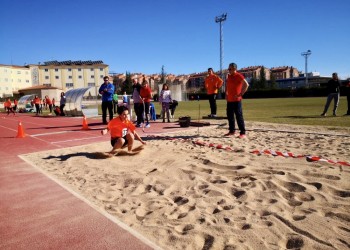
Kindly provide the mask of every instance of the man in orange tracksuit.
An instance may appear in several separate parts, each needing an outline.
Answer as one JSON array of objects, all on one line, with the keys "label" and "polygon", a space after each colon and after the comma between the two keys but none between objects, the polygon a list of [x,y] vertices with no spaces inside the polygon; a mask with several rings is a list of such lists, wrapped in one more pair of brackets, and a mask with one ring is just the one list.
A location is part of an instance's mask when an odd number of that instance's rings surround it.
[{"label": "man in orange tracksuit", "polygon": [[223,81],[219,76],[215,75],[212,68],[208,68],[208,75],[206,79],[205,80],[205,87],[207,91],[207,94],[209,98],[211,113],[208,117],[216,117],[217,108],[216,101],[217,96],[218,92],[218,89],[223,85]]},{"label": "man in orange tracksuit", "polygon": [[230,136],[234,135],[235,131],[235,117],[236,115],[237,124],[239,128],[240,132],[239,138],[245,138],[245,125],[243,117],[242,106],[242,97],[248,89],[249,85],[245,79],[243,75],[237,72],[237,65],[234,63],[230,63],[228,69],[229,73],[227,77],[226,86],[226,94],[225,94],[227,102],[227,116],[229,124],[229,132],[224,136]]}]

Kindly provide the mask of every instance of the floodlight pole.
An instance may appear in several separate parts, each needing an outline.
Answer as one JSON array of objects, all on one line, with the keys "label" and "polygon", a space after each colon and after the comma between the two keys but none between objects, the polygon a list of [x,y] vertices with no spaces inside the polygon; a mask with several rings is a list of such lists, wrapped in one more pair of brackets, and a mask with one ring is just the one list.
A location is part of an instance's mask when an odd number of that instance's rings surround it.
[{"label": "floodlight pole", "polygon": [[223,64],[223,34],[222,23],[226,20],[227,16],[227,13],[225,13],[220,16],[216,16],[215,21],[215,22],[220,24],[220,75],[223,80],[224,80],[224,83],[223,86],[225,90],[225,82],[226,82],[223,76],[223,70],[222,72]]},{"label": "floodlight pole", "polygon": [[301,53],[301,55],[305,57],[305,84],[307,88],[309,87],[308,84],[308,72],[307,67],[308,61],[307,63],[308,56],[312,55],[311,54],[311,50],[307,50],[306,52]]}]

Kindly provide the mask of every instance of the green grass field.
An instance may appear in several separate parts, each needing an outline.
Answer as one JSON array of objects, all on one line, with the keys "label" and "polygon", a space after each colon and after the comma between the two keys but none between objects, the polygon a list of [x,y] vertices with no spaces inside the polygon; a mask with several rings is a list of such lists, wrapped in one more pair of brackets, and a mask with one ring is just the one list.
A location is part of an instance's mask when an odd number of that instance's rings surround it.
[{"label": "green grass field", "polygon": [[[276,123],[303,125],[328,126],[350,127],[350,116],[343,116],[347,110],[347,102],[346,97],[341,97],[338,108],[336,117],[332,117],[333,101],[331,104],[326,117],[319,116],[322,112],[326,101],[326,97],[311,97],[309,98],[281,98],[259,99],[243,99],[243,113],[246,121],[252,121]],[[210,114],[209,100],[202,100],[200,101],[192,101],[180,102],[175,112],[175,117],[177,118],[181,116],[189,116],[194,120],[202,119],[202,117]],[[226,100],[217,100],[218,109],[217,114],[219,116],[226,116]],[[154,104],[158,115],[161,109],[159,103]]]}]

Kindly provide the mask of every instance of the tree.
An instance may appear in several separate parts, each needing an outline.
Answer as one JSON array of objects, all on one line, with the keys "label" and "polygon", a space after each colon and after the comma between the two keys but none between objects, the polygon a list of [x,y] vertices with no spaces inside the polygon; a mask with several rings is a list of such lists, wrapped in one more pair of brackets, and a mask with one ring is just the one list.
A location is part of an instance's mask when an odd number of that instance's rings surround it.
[{"label": "tree", "polygon": [[265,68],[266,67],[262,66],[260,72],[260,85],[262,89],[265,89],[266,87],[266,77]]},{"label": "tree", "polygon": [[122,93],[126,92],[127,93],[132,93],[132,84],[131,73],[126,71],[126,80],[123,82],[121,90],[122,90]]},{"label": "tree", "polygon": [[270,79],[270,88],[272,89],[276,89],[277,88],[277,84],[276,79],[274,74],[271,74]]},{"label": "tree", "polygon": [[166,83],[166,73],[164,67],[164,65],[162,65],[161,72],[161,82],[162,84]]}]

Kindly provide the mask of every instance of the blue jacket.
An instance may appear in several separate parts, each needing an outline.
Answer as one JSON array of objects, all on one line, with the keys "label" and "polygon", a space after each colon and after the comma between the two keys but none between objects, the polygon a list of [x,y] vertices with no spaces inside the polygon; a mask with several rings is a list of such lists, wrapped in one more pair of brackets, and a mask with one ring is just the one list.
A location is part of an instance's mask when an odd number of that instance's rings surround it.
[{"label": "blue jacket", "polygon": [[111,101],[113,101],[113,97],[115,89],[114,85],[110,83],[106,84],[103,83],[100,87],[99,90],[99,92],[102,96],[102,102]]}]

